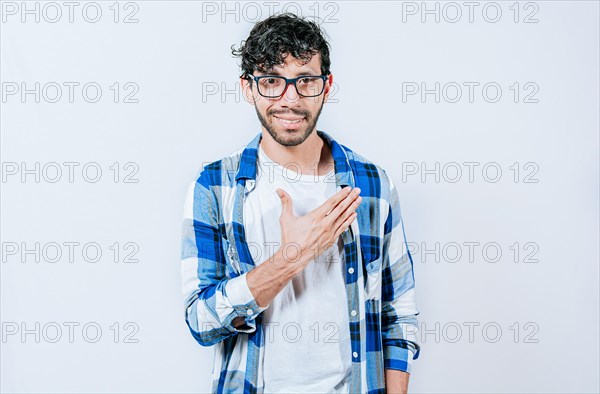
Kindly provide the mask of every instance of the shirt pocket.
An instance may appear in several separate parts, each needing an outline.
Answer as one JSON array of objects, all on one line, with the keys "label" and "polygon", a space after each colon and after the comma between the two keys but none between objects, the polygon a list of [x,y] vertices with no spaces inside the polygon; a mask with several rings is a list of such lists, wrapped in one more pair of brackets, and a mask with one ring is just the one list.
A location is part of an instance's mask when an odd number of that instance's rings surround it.
[{"label": "shirt pocket", "polygon": [[375,273],[381,270],[382,260],[382,244],[383,240],[376,235],[374,236],[367,232],[368,235],[361,235],[359,238],[360,248],[362,263],[367,273]]},{"label": "shirt pocket", "polygon": [[368,274],[370,274],[377,273],[381,271],[382,262],[382,258],[378,258],[372,261],[365,261],[365,267]]},{"label": "shirt pocket", "polygon": [[373,220],[372,215],[379,211],[373,206],[373,202],[369,205],[362,203],[356,211],[358,215],[356,219],[351,225],[354,236],[358,243],[358,247],[361,254],[362,265],[364,270],[368,273],[375,273],[381,270],[381,255],[383,238],[382,233],[383,229],[379,221]]}]

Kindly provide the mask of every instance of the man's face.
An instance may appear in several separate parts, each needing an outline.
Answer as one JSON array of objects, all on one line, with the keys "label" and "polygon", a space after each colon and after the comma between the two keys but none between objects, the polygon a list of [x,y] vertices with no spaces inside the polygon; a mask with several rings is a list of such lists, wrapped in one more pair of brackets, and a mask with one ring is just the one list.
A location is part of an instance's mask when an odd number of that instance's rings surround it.
[{"label": "man's face", "polygon": [[[314,130],[323,106],[330,92],[333,78],[331,73],[326,81],[323,93],[315,97],[300,97],[292,84],[288,85],[283,95],[278,98],[267,98],[260,95],[257,90],[256,81],[252,81],[252,86],[245,80],[241,79],[241,84],[244,90],[244,95],[247,101],[254,105],[259,119],[264,129],[268,131],[275,141],[284,146],[295,146],[301,144]],[[308,75],[316,76],[321,75],[321,66],[320,54],[316,53],[309,62],[305,63],[289,54],[284,59],[284,64],[275,66],[267,72],[255,71],[254,76],[274,75],[292,78]]]}]

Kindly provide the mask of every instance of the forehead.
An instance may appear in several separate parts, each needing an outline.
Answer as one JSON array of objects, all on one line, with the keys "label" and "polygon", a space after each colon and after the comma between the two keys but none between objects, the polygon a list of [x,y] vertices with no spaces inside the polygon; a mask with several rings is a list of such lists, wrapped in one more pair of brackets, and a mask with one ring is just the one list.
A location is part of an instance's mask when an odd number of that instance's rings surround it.
[{"label": "forehead", "polygon": [[[308,62],[297,58],[290,54],[286,54],[282,64],[278,65],[274,65],[273,67],[266,69],[265,73],[274,74],[281,74],[285,72],[297,72],[310,72],[317,75],[320,74],[321,64],[320,53],[315,53]],[[257,70],[258,74],[261,72]]]}]

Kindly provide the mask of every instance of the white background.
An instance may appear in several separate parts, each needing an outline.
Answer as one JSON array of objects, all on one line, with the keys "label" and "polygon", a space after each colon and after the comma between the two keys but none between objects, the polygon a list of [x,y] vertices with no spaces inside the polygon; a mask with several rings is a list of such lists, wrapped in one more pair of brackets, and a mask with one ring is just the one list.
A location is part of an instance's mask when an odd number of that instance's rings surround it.
[{"label": "white background", "polygon": [[[427,2],[439,15],[422,13],[422,2],[302,2],[303,16],[319,15],[331,42],[335,93],[324,108],[317,127],[385,168],[399,189],[407,238],[418,250],[413,252],[422,351],[411,376],[411,392],[599,392],[598,274],[599,2],[541,1],[515,4],[511,2],[477,2],[470,22],[468,5]],[[284,2],[222,3],[139,1],[130,3],[76,3],[71,23],[67,5],[50,6],[42,2],[25,3],[35,13],[25,14],[22,2],[2,2],[1,47],[2,106],[1,111],[1,236],[2,240],[1,287],[1,390],[5,392],[209,392],[213,350],[196,344],[184,323],[179,263],[184,192],[204,162],[216,160],[250,141],[261,129],[253,108],[238,94],[239,61],[230,56],[230,46],[246,38],[254,23],[285,7]],[[403,94],[409,85],[434,89],[440,83],[440,97]],[[82,86],[92,82],[103,90],[97,103],[86,102]],[[39,104],[32,93],[21,97],[21,88],[32,90],[40,82]],[[136,103],[124,102],[124,96],[137,88]],[[503,90],[496,103],[494,88],[481,92],[487,83]],[[61,246],[62,257],[52,264],[55,243]],[[62,87],[62,97],[52,104],[56,83]],[[93,264],[94,245],[98,245],[103,255]],[[75,162],[72,183],[65,162]],[[68,261],[69,243],[75,243],[73,262]],[[90,181],[99,166],[103,173],[97,182]],[[77,83],[71,103],[68,82]],[[138,263],[123,263],[130,251]],[[462,96],[454,101],[456,85],[462,87]],[[475,163],[471,182],[466,163]],[[470,101],[468,82],[477,83]],[[94,24],[96,7],[103,12]],[[121,251],[115,264],[114,245]],[[39,243],[39,263],[33,251]]]}]

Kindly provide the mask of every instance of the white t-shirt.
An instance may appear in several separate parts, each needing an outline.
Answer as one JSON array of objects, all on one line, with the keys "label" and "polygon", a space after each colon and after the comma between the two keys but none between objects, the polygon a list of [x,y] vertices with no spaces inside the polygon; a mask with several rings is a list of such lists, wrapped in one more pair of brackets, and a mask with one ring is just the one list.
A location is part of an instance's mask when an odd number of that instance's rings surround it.
[{"label": "white t-shirt", "polygon": [[[264,371],[265,393],[302,392],[337,393],[348,392],[351,367],[351,351],[345,283],[344,254],[343,243],[340,236],[337,245],[332,246],[291,280],[273,300],[262,314],[265,332]],[[292,166],[283,167],[268,158],[260,145],[255,190],[249,193],[244,204],[244,222],[247,229],[258,229],[246,232],[247,241],[256,264],[260,264],[273,255],[281,244],[281,233],[279,219],[282,211],[281,202],[275,190],[280,187],[291,196],[295,215],[304,215],[320,205],[336,193],[335,175],[333,169],[328,175],[318,176],[314,170],[309,174],[298,174],[299,169]]]}]

